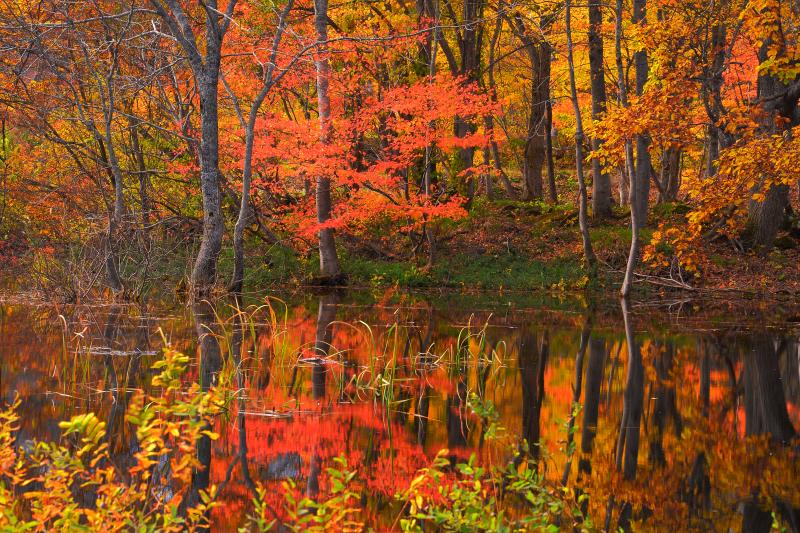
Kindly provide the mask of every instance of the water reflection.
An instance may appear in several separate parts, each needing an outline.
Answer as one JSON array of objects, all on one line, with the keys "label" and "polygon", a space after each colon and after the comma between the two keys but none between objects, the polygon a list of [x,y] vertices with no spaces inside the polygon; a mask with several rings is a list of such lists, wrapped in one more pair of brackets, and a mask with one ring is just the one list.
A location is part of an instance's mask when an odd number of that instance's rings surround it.
[{"label": "water reflection", "polygon": [[[276,485],[289,477],[311,498],[327,490],[326,468],[341,454],[364,475],[365,504],[381,529],[391,509],[391,498],[440,448],[449,447],[454,461],[475,452],[485,461],[508,450],[485,439],[485,427],[469,408],[470,393],[492,402],[518,451],[526,441],[528,453],[546,479],[578,488],[586,497],[581,504],[596,525],[610,530],[639,528],[664,530],[709,529],[768,531],[777,515],[788,529],[797,531],[800,503],[797,429],[800,425],[800,364],[796,331],[769,332],[743,327],[677,326],[674,331],[655,328],[662,318],[634,313],[624,301],[616,318],[592,314],[541,314],[523,309],[502,314],[425,301],[364,306],[350,296],[332,293],[295,300],[285,313],[278,303],[253,315],[238,314],[242,301],[199,303],[187,309],[114,307],[74,308],[59,311],[18,305],[0,307],[0,397],[6,406],[19,393],[24,414],[16,441],[23,447],[33,439],[59,439],[57,421],[90,409],[106,420],[113,461],[123,473],[137,450],[136,436],[123,417],[133,390],[148,388],[161,330],[176,348],[199,357],[187,378],[205,390],[224,379],[232,388],[230,414],[208,427],[221,435],[220,440],[200,439],[196,451],[200,466],[193,472],[189,502],[212,484],[219,485],[221,506],[212,515],[216,530],[236,529],[258,482]],[[155,467],[155,485],[164,496],[174,489],[167,464]],[[276,489],[268,503],[280,517],[281,508]]]}]

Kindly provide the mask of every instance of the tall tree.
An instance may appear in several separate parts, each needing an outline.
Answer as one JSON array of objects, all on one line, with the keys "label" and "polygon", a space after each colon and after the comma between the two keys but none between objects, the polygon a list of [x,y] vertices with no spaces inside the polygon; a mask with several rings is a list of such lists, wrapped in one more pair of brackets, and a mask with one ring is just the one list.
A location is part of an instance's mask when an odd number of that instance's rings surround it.
[{"label": "tall tree", "polygon": [[[592,105],[592,119],[598,120],[606,109],[606,94],[603,51],[601,0],[590,0],[588,5],[589,23],[588,37],[590,70]],[[611,186],[609,174],[604,171],[598,158],[592,157],[592,214],[594,218],[601,219],[609,217],[611,213]],[[597,151],[603,141],[595,135],[592,139],[592,149]]]},{"label": "tall tree", "polygon": [[530,67],[531,86],[529,95],[528,112],[522,171],[525,187],[525,198],[530,199],[543,199],[543,171],[545,167],[547,152],[546,140],[550,133],[547,129],[547,108],[550,97],[550,84],[552,53],[552,48],[546,37],[546,32],[552,24],[555,18],[552,13],[547,13],[539,17],[538,24],[523,17],[521,13],[507,14],[509,24],[525,51]]},{"label": "tall tree", "polygon": [[[646,226],[649,197],[649,187],[651,172],[651,162],[649,150],[650,142],[649,134],[645,132],[636,135],[636,156],[635,171],[631,179],[631,245],[621,292],[624,297],[629,295],[633,283],[634,271],[638,260],[640,245],[640,231],[642,227]],[[636,76],[636,93],[640,98],[643,94],[648,75],[648,59],[646,50],[640,49],[635,52],[634,61]],[[642,25],[646,24],[646,0],[633,0],[633,10],[632,23]]]},{"label": "tall tree", "polygon": [[578,191],[579,223],[584,253],[584,257],[592,277],[595,275],[596,257],[592,248],[588,226],[587,209],[587,195],[583,167],[583,150],[584,134],[580,107],[577,94],[573,54],[573,44],[571,30],[571,0],[566,1],[566,22],[567,54],[571,99],[575,117],[576,127],[575,138],[576,170],[579,190]]},{"label": "tall tree", "polygon": [[[324,145],[330,143],[332,130],[330,97],[329,93],[330,69],[328,54],[328,0],[314,0],[314,23],[317,36],[317,55],[315,60],[320,137],[320,142]],[[317,221],[320,226],[319,233],[320,281],[325,284],[339,284],[343,279],[335,244],[334,231],[331,227],[325,225],[331,220],[332,209],[331,178],[324,176],[318,176],[316,180],[316,203]]]},{"label": "tall tree", "polygon": [[194,295],[201,297],[209,294],[216,280],[217,262],[221,248],[224,231],[224,223],[221,210],[219,155],[219,121],[218,98],[223,42],[231,23],[237,0],[229,0],[223,12],[219,10],[217,0],[208,0],[202,4],[204,15],[204,40],[200,43],[189,18],[178,0],[150,0],[151,4],[187,56],[193,75],[200,101],[201,138],[200,143],[200,180],[203,210],[203,229],[202,240],[192,272],[191,281]]},{"label": "tall tree", "polygon": [[260,109],[270,91],[289,69],[285,69],[276,74],[276,62],[287,19],[294,5],[294,0],[288,0],[278,17],[269,57],[267,64],[260,64],[261,72],[261,86],[252,103],[246,119],[243,115],[236,95],[230,90],[231,97],[234,101],[237,114],[245,133],[245,150],[243,166],[242,185],[239,213],[233,232],[234,248],[234,268],[233,277],[230,288],[235,292],[241,292],[244,279],[244,233],[245,227],[251,218],[251,208],[250,201],[253,166],[253,154],[256,123]]}]

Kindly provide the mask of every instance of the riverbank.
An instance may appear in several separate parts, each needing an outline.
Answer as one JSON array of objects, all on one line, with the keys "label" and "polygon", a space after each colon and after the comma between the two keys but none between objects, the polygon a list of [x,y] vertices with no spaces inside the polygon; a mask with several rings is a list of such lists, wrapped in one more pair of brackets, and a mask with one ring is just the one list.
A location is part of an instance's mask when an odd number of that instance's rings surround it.
[{"label": "riverbank", "polygon": [[[478,291],[503,292],[524,291],[580,291],[587,289],[608,293],[616,292],[621,282],[630,244],[629,211],[618,207],[609,220],[591,222],[590,235],[599,262],[597,279],[591,281],[582,260],[582,246],[577,225],[577,213],[571,205],[501,201],[474,205],[468,217],[438,230],[435,262],[427,267],[427,251],[415,256],[409,254],[409,238],[372,234],[357,237],[343,236],[339,239],[340,260],[352,286],[362,288],[395,286],[410,289],[448,288],[466,292]],[[704,251],[707,260],[695,274],[670,272],[641,263],[637,271],[642,275],[636,289],[640,294],[653,295],[676,292],[735,292],[740,295],[780,294],[787,295],[800,294],[800,243],[795,235],[783,232],[774,250],[766,256],[737,250],[732,243],[722,239],[709,243]],[[318,273],[316,253],[299,254],[279,244],[265,250],[263,245],[250,244],[247,285],[256,290],[283,285],[303,286]],[[687,210],[683,204],[659,204],[650,213],[650,227],[642,231],[643,244],[649,243],[654,229],[661,223],[683,217]],[[225,273],[232,268],[232,258],[224,253],[220,270]]]}]

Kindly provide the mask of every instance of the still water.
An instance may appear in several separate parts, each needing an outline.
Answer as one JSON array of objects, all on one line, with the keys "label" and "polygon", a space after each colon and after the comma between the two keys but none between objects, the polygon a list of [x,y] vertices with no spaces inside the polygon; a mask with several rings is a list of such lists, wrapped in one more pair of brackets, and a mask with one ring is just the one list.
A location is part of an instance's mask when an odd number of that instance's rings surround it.
[{"label": "still water", "polygon": [[[11,298],[0,304],[0,402],[6,407],[18,395],[22,402],[17,444],[60,439],[59,421],[90,410],[108,422],[110,447],[120,465],[125,465],[137,443],[123,416],[132,391],[148,388],[164,340],[195,359],[187,379],[208,387],[224,377],[238,391],[230,413],[218,423],[219,439],[199,449],[201,463],[209,464],[207,483],[222,485],[221,506],[213,511],[214,530],[232,530],[242,523],[257,481],[267,485],[291,478],[310,495],[325,488],[325,470],[336,456],[345,456],[367,483],[363,500],[378,530],[389,526],[396,510],[392,498],[444,447],[455,458],[497,459],[511,443],[527,441],[548,480],[576,487],[589,496],[586,510],[597,527],[643,530],[768,531],[774,515],[795,532],[800,526],[800,345],[797,318],[776,317],[769,309],[725,308],[703,314],[693,302],[669,305],[569,304],[421,295],[327,294],[276,298],[252,297],[246,314],[235,314],[233,301],[217,301],[213,305],[35,306]],[[503,438],[487,440],[485,423],[468,408],[471,396],[495,405]]]}]

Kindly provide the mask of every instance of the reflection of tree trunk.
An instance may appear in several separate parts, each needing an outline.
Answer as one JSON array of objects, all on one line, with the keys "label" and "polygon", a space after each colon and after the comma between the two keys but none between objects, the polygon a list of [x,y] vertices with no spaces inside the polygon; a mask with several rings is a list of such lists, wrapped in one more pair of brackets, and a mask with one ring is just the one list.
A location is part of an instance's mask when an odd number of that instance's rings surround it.
[{"label": "reflection of tree trunk", "polygon": [[[315,357],[312,369],[312,395],[315,401],[324,401],[326,394],[326,386],[327,370],[326,359],[330,351],[333,332],[331,322],[335,321],[339,298],[336,292],[320,296],[315,336],[314,353]],[[306,489],[306,495],[311,498],[316,497],[319,492],[319,476],[321,472],[321,458],[315,446],[310,459],[310,467]]]},{"label": "reflection of tree trunk", "polygon": [[581,458],[579,464],[579,472],[591,475],[591,456],[594,439],[596,435],[599,415],[599,405],[606,355],[606,344],[604,340],[596,337],[591,337],[589,343],[589,359],[586,371],[586,378],[581,447]]},{"label": "reflection of tree trunk", "polygon": [[[634,336],[634,332],[629,313],[629,305],[627,300],[623,298],[621,303],[625,325],[628,356],[628,363],[626,384],[623,399],[623,411],[616,451],[616,468],[623,471],[623,479],[632,480],[636,478],[640,433],[640,428],[644,396],[644,370],[640,347]],[[629,531],[632,512],[632,505],[626,501],[622,506],[618,524],[624,531]]]},{"label": "reflection of tree trunk", "polygon": [[[590,0],[588,9],[589,17],[589,29],[588,34],[592,105],[592,119],[596,121],[603,115],[606,109],[606,95],[603,58],[602,17],[600,0]],[[592,198],[593,217],[599,219],[606,218],[611,215],[611,187],[609,175],[604,171],[598,158],[594,157],[592,161],[592,173],[593,177]],[[592,150],[596,151],[602,146],[602,140],[596,137],[592,137]]]},{"label": "reflection of tree trunk", "polygon": [[330,324],[335,320],[339,297],[334,293],[321,296],[319,302],[314,349],[314,362],[312,370],[312,395],[315,400],[321,400],[325,398],[326,392],[326,376],[327,372],[326,359],[330,351],[333,331]]},{"label": "reflection of tree trunk", "polygon": [[108,351],[104,354],[104,363],[108,377],[112,402],[107,428],[107,440],[109,444],[111,454],[114,455],[116,450],[115,444],[112,440],[124,433],[121,424],[124,417],[124,411],[120,399],[120,384],[114,364],[114,358],[111,353],[115,344],[119,325],[119,321],[122,311],[120,307],[115,306],[110,308],[108,317],[105,326],[103,336],[105,347]]},{"label": "reflection of tree trunk", "polygon": [[[701,510],[709,510],[711,503],[711,484],[705,452],[701,449],[697,454],[688,479],[682,481],[679,490],[679,498],[688,505],[689,517],[698,516]],[[702,417],[707,420],[709,416],[710,400],[710,375],[711,367],[707,344],[698,340],[698,352],[701,356],[700,385],[700,397],[702,405]]]},{"label": "reflection of tree trunk", "polygon": [[415,429],[417,437],[417,443],[421,446],[425,446],[427,438],[428,420],[430,403],[431,387],[423,383],[420,386],[419,398],[417,402],[415,422]]},{"label": "reflection of tree trunk", "polygon": [[677,408],[675,385],[671,374],[675,348],[674,342],[668,340],[664,352],[659,354],[655,357],[654,364],[658,381],[653,395],[655,399],[651,420],[655,427],[651,434],[649,459],[651,463],[662,467],[666,465],[666,457],[663,447],[663,435],[668,419],[672,419],[676,437],[679,437],[682,431],[682,421]]},{"label": "reflection of tree trunk", "polygon": [[545,391],[545,382],[544,378],[547,361],[549,354],[549,340],[548,335],[545,331],[540,344],[535,334],[527,334],[521,339],[519,347],[519,366],[521,375],[522,395],[522,435],[528,444],[531,456],[537,463],[539,456],[540,428],[540,417]]},{"label": "reflection of tree trunk", "polygon": [[[789,418],[779,365],[779,357],[773,338],[764,334],[755,334],[750,341],[750,353],[746,355],[742,375],[744,394],[745,422],[745,434],[749,436],[768,434],[774,444],[786,444],[797,435]],[[744,507],[742,530],[749,532],[767,532],[771,530],[772,518],[770,510],[760,507],[757,492]],[[777,502],[780,512],[796,516],[797,512],[781,502]]]},{"label": "reflection of tree trunk", "polygon": [[[217,328],[213,307],[206,301],[195,302],[192,308],[194,316],[196,333],[199,339],[200,359],[200,382],[201,390],[205,392],[215,385],[222,366],[221,348],[217,336]],[[210,468],[212,452],[210,436],[202,435],[198,440],[196,446],[197,458],[201,466],[192,470],[191,490],[187,498],[187,507],[195,506],[199,502],[200,492],[208,489],[210,481]],[[206,421],[204,430],[212,430],[210,422]]]},{"label": "reflection of tree trunk", "polygon": [[[239,438],[239,444],[237,453],[243,479],[250,490],[255,492],[256,486],[250,474],[247,456],[248,451],[245,414],[246,410],[246,400],[244,372],[242,366],[242,353],[244,337],[247,325],[242,321],[241,315],[237,314],[234,318],[233,332],[231,340],[231,355],[234,367],[237,391],[237,427]],[[240,295],[235,295],[235,309],[241,309],[241,299]]]},{"label": "reflection of tree trunk", "polygon": [[422,370],[420,377],[419,392],[419,397],[417,401],[415,421],[415,429],[417,436],[417,443],[424,447],[426,442],[429,417],[430,398],[432,390],[427,383],[427,373],[431,360],[428,350],[431,345],[434,326],[434,313],[433,306],[428,305],[428,317],[425,337],[420,339],[418,368]]},{"label": "reflection of tree trunk", "polygon": [[[315,62],[317,74],[318,109],[321,135],[321,144],[326,145],[331,143],[331,119],[330,100],[328,91],[330,74],[330,69],[327,46],[328,34],[328,0],[315,0],[314,4],[315,18],[315,25],[318,43],[322,43],[317,51],[319,55]],[[343,280],[335,244],[334,229],[324,226],[319,232],[320,277],[327,284],[339,284]],[[316,183],[316,206],[318,223],[323,224],[329,221],[332,211],[331,180],[329,176],[318,176]]]},{"label": "reflection of tree trunk", "polygon": [[752,337],[749,355],[745,358],[742,378],[744,387],[745,427],[746,435],[770,434],[773,442],[787,444],[796,434],[788,415],[785,396],[779,366],[779,355],[771,338],[764,334]]},{"label": "reflection of tree trunk", "polygon": [[467,446],[468,431],[464,415],[465,403],[468,394],[466,378],[466,365],[461,365],[458,371],[456,389],[455,393],[449,394],[447,400],[447,412],[446,417],[448,440],[448,447],[451,449],[458,447],[462,448]]},{"label": "reflection of tree trunk", "polygon": [[[575,410],[580,401],[582,387],[583,371],[583,364],[591,330],[591,322],[587,319],[582,330],[578,352],[575,363],[573,394],[572,402],[570,408],[570,414],[567,431],[567,449],[571,448],[574,441],[574,429],[576,414]],[[568,456],[562,479],[562,485],[566,486],[571,472],[572,458],[572,454],[568,454]]]}]

